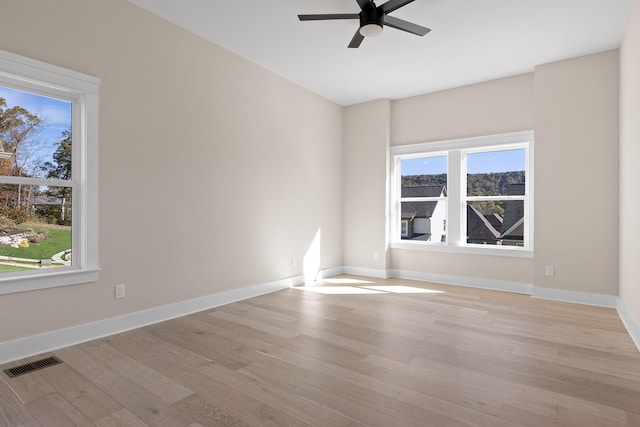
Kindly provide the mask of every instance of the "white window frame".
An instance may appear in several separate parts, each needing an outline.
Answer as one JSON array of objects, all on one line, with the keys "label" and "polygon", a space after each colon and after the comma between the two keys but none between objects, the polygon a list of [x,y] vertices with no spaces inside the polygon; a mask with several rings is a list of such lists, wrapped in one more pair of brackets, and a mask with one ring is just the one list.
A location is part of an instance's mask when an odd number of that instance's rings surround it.
[{"label": "white window frame", "polygon": [[72,221],[72,265],[67,267],[0,274],[0,294],[5,294],[98,281],[98,102],[100,79],[84,74],[4,51],[0,50],[0,85],[20,90],[68,101],[72,102],[72,177],[71,181],[46,179],[27,178],[0,176],[0,183],[14,184],[27,182],[34,185],[52,185],[73,188]]},{"label": "white window frame", "polygon": [[[390,147],[389,184],[390,207],[389,224],[390,237],[389,246],[393,249],[400,249],[465,253],[515,257],[532,258],[534,252],[533,235],[533,165],[534,131],[525,131],[503,134]],[[401,214],[400,202],[401,188],[401,160],[438,155],[448,155],[447,174],[447,242],[433,242],[401,240],[399,225]],[[466,180],[466,155],[470,153],[515,149],[525,148],[526,175],[525,186],[525,196],[467,197]],[[524,220],[525,236],[524,247],[512,246],[470,244],[466,242],[466,211],[467,201],[480,200],[494,200],[524,200]]]}]

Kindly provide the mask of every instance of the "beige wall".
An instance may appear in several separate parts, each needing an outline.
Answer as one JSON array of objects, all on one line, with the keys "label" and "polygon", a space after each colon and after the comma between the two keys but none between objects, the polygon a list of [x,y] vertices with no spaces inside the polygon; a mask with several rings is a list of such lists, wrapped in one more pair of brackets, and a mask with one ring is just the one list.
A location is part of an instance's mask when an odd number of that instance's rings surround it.
[{"label": "beige wall", "polygon": [[[468,254],[457,254],[441,252],[428,252],[398,249],[391,249],[391,261],[393,269],[411,272],[425,273],[426,277],[442,275],[451,278],[445,282],[457,284],[458,279],[465,279],[461,284],[467,285],[488,286],[501,289],[498,282],[508,282],[513,286],[504,286],[505,289],[521,291],[525,288],[516,285],[532,285],[532,268],[533,260],[529,258],[514,258]],[[498,281],[492,286],[488,285],[488,280]],[[474,284],[474,279],[478,279]]]},{"label": "beige wall", "polygon": [[[0,15],[0,49],[102,78],[100,107],[100,262],[102,269],[99,283],[0,296],[0,324],[14,326],[0,328],[0,342],[254,284],[269,282],[301,274],[303,257],[317,232],[321,230],[321,269],[342,265],[342,108],[122,0],[23,0],[3,2]],[[127,298],[115,301],[113,297],[113,285],[127,284]],[[294,268],[289,261],[294,255],[299,261]]]},{"label": "beige wall", "polygon": [[[4,3],[0,15],[0,48],[102,78],[100,116],[100,261],[102,270],[99,283],[0,296],[0,323],[14,328],[0,328],[0,342],[224,291],[302,274],[302,259],[320,230],[320,269],[344,265],[380,271],[392,269],[528,283],[551,288],[609,294],[617,294],[618,256],[618,133],[618,55],[615,51],[538,67],[533,73],[392,102],[382,100],[343,109],[122,0],[24,0]],[[395,250],[386,254],[388,146],[517,131],[535,128],[535,259],[525,259]],[[620,264],[621,296],[636,318],[640,320],[640,291],[638,285],[638,166],[639,61],[638,6],[622,50],[622,127]],[[113,300],[113,285],[127,284],[127,299]],[[544,277],[544,265],[556,266],[556,277]],[[290,265],[291,256],[300,260],[294,268]]]},{"label": "beige wall", "polygon": [[521,75],[399,100],[392,102],[391,123],[391,142],[392,146],[488,135],[534,129],[534,106],[533,73]]},{"label": "beige wall", "polygon": [[621,48],[621,79],[620,83],[621,109],[620,144],[620,298],[640,326],[640,142],[640,2],[636,2]]},{"label": "beige wall", "polygon": [[[528,130],[534,129],[534,100],[533,73],[512,77],[396,101],[392,103],[391,122],[392,136],[391,143],[394,146]],[[391,249],[391,268],[401,270],[439,275],[460,276],[529,284],[533,284],[533,259],[528,259],[466,254],[440,253]]]},{"label": "beige wall", "polygon": [[[618,292],[618,199],[619,57],[617,50],[539,66],[535,70],[536,130],[535,153],[535,245],[534,284],[542,287],[614,295]],[[555,275],[551,277],[544,276],[547,264],[555,266]]]},{"label": "beige wall", "polygon": [[[387,221],[388,201],[386,192],[390,125],[390,101],[380,100],[352,106],[345,108],[344,146],[344,265],[354,267],[383,271],[388,268],[387,243]],[[375,260],[374,253],[379,254]]]},{"label": "beige wall", "polygon": [[[390,269],[530,284],[546,288],[610,295],[618,294],[618,120],[618,50],[539,66],[533,73],[395,101],[391,105],[391,146],[535,129],[534,228],[534,259],[511,258],[463,254],[423,252],[394,249],[390,252]],[[555,266],[555,276],[547,277],[544,271],[547,265]]]}]

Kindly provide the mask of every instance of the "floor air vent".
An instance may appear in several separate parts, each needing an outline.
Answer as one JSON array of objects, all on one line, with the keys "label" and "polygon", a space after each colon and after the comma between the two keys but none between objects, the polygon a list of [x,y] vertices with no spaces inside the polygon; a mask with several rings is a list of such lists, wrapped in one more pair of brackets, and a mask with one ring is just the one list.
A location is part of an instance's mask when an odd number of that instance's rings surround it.
[{"label": "floor air vent", "polygon": [[62,361],[55,357],[50,357],[36,361],[4,370],[5,373],[11,378],[19,376],[33,372],[47,367],[56,365],[62,363]]}]

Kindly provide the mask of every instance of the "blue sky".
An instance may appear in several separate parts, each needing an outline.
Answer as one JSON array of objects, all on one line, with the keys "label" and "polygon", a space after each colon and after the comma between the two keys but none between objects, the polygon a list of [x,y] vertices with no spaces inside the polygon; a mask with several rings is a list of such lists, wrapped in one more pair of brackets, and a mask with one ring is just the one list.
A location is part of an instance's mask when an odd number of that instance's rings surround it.
[{"label": "blue sky", "polygon": [[[510,150],[475,153],[471,153],[467,155],[467,173],[473,174],[478,173],[521,171],[525,170],[525,149],[518,149],[516,150]],[[422,175],[446,173],[446,156],[438,156],[404,160],[401,165],[402,175]]]},{"label": "blue sky", "polygon": [[447,167],[447,160],[446,156],[440,156],[436,157],[428,157],[412,159],[402,160],[401,165],[401,175],[430,175],[446,173]]},{"label": "blue sky", "polygon": [[20,106],[43,119],[45,123],[40,131],[31,138],[34,145],[39,147],[40,155],[38,160],[43,161],[51,161],[52,155],[56,148],[56,144],[61,138],[62,132],[71,128],[71,103],[69,102],[16,90],[2,86],[0,86],[0,97],[5,99],[7,104],[6,108],[10,108],[16,106]]}]

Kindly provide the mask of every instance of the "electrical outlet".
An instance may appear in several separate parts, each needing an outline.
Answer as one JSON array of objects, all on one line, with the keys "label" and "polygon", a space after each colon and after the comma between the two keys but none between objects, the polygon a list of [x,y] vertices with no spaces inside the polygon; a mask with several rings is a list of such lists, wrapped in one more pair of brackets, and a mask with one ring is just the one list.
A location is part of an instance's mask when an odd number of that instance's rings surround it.
[{"label": "electrical outlet", "polygon": [[291,257],[290,262],[291,267],[295,267],[297,263],[297,261],[296,257]]},{"label": "electrical outlet", "polygon": [[121,299],[125,298],[125,286],[124,284],[120,284],[115,286],[115,296],[114,294],[115,299]]},{"label": "electrical outlet", "polygon": [[546,266],[545,271],[546,276],[552,277],[553,275],[554,277],[554,267],[552,266]]},{"label": "electrical outlet", "polygon": [[376,261],[380,260],[379,259],[379,254],[378,252],[374,252],[373,255],[373,259]]}]

